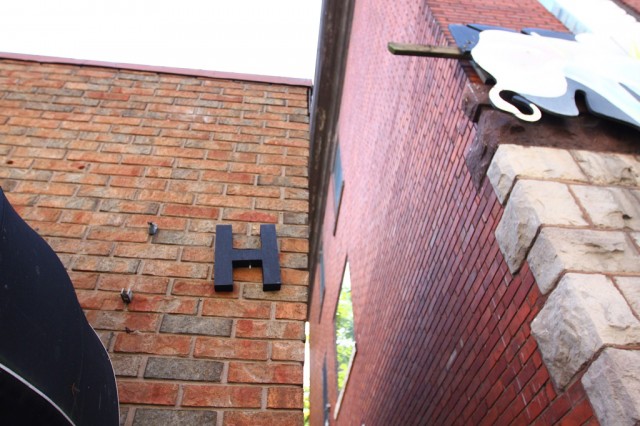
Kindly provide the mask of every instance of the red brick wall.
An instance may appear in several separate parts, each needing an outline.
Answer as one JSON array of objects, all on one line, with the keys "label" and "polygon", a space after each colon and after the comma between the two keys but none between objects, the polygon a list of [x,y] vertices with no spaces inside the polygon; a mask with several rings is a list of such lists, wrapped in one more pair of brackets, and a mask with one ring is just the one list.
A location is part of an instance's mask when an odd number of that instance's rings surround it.
[{"label": "red brick wall", "polygon": [[640,14],[640,0],[619,0],[619,2],[623,5],[627,6],[633,10],[636,14],[636,18],[637,18],[637,14]]},{"label": "red brick wall", "polygon": [[[83,309],[111,355],[117,376],[123,424],[299,424],[302,418],[302,368],[307,292],[307,175],[308,133],[307,88],[85,67],[6,61],[0,63],[0,184],[17,211],[51,244],[69,271]],[[262,293],[260,268],[237,270],[234,293],[214,293],[212,278],[214,229],[220,223],[232,224],[237,248],[259,246],[259,223],[276,223],[281,253],[283,284],[281,292]],[[127,307],[118,296],[121,288],[133,289],[133,302]],[[151,238],[146,231],[149,220],[158,224],[159,233]]]},{"label": "red brick wall", "polygon": [[447,23],[481,23],[518,28],[523,27],[564,28],[535,0],[518,2],[498,1],[357,2],[355,11],[337,135],[340,142],[345,188],[335,236],[332,188],[329,194],[322,239],[327,289],[321,311],[317,270],[310,313],[312,361],[311,391],[312,425],[322,425],[322,363],[326,354],[329,374],[329,397],[332,420],[338,394],[336,389],[333,317],[345,259],[350,261],[357,354],[336,424],[348,425],[463,424],[553,424],[560,421],[570,424],[597,423],[579,381],[563,393],[556,393],[530,331],[530,323],[544,303],[527,265],[515,277],[510,274],[493,235],[503,211],[487,181],[476,191],[465,164],[465,155],[476,134],[476,126],[464,115],[462,94],[468,79],[460,63],[443,59],[394,57],[386,51],[387,41],[444,44]]}]

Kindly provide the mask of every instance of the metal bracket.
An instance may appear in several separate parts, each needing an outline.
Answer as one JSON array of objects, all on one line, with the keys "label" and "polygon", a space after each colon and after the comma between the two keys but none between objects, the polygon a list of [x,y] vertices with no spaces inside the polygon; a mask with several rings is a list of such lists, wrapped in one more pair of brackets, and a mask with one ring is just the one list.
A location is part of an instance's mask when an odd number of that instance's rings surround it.
[{"label": "metal bracket", "polygon": [[133,298],[133,293],[131,289],[128,289],[126,290],[123,288],[120,293],[121,298],[124,303],[127,304],[131,303]]},{"label": "metal bracket", "polygon": [[421,45],[415,44],[405,44],[392,42],[388,42],[388,49],[392,54],[400,56],[412,56],[429,57],[453,59],[471,59],[470,53],[462,51],[458,47],[442,46]]}]

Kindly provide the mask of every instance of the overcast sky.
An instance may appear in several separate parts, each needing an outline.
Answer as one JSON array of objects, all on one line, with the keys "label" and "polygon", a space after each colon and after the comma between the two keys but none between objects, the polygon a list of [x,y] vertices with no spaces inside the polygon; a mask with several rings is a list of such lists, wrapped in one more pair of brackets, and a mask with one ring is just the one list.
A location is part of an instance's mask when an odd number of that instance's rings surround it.
[{"label": "overcast sky", "polygon": [[161,66],[312,79],[315,67],[321,0],[44,0],[0,1],[0,52],[22,53],[78,59]]}]

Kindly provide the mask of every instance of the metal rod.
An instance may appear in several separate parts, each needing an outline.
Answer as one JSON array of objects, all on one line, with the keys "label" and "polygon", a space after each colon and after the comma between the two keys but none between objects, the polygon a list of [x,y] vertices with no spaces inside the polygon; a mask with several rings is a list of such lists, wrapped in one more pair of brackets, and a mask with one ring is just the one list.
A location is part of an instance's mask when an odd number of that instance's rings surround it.
[{"label": "metal rod", "polygon": [[408,44],[389,42],[388,45],[388,49],[392,54],[402,56],[410,56],[431,57],[453,59],[469,59],[471,58],[470,54],[462,51],[457,47]]}]

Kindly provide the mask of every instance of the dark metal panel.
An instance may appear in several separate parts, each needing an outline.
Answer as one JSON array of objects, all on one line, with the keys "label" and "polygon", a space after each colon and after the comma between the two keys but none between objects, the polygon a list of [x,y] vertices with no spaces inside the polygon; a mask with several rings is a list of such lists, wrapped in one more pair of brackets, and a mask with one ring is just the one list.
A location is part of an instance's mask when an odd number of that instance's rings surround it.
[{"label": "dark metal panel", "polygon": [[[21,387],[27,395],[30,388],[34,406],[42,405],[42,394],[55,406],[63,423],[66,415],[74,424],[101,425],[116,425],[119,421],[117,392],[114,374],[107,352],[86,319],[77,299],[71,282],[64,267],[54,252],[39,235],[30,228],[16,213],[0,189],[0,364],[5,373],[0,378],[5,386],[10,386],[9,382],[18,378],[25,386]],[[0,413],[0,417],[11,416],[11,413]]]}]

